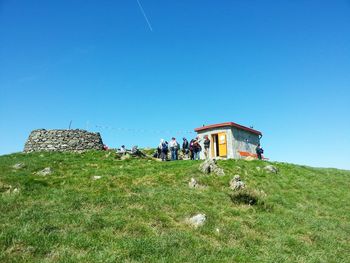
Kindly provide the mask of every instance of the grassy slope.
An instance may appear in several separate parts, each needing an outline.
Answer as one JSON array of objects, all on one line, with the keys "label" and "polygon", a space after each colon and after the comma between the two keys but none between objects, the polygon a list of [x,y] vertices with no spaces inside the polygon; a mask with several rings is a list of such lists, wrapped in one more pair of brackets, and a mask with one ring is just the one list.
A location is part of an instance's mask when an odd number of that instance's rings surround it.
[{"label": "grassy slope", "polygon": [[[349,262],[350,222],[349,200],[350,172],[333,169],[319,169],[280,163],[275,165],[281,170],[278,175],[256,170],[257,166],[263,167],[267,163],[256,161],[220,161],[219,165],[225,169],[226,175],[222,177],[201,175],[197,169],[200,162],[192,161],[168,162],[164,163],[148,160],[116,160],[112,154],[108,156],[102,152],[90,152],[82,154],[37,153],[0,156],[0,184],[8,184],[19,188],[20,192],[16,194],[0,193],[0,262],[78,262],[205,262]],[[232,203],[228,183],[234,174],[239,174],[251,190],[266,192],[266,197],[260,196],[263,205],[252,206]],[[205,213],[208,219],[205,226],[195,229],[183,223],[184,219],[197,213]],[[192,176],[209,187],[203,189],[189,189],[188,182]],[[48,166],[53,168],[54,174],[44,177],[32,174]],[[16,171],[10,167],[17,162],[25,163],[26,167]],[[94,175],[101,175],[102,179],[94,181],[90,178]]]}]

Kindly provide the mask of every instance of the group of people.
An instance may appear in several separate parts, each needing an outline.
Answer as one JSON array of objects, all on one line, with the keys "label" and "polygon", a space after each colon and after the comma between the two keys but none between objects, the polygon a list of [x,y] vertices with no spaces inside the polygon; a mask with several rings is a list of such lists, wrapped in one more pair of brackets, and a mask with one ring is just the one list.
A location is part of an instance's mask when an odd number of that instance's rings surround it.
[{"label": "group of people", "polygon": [[[157,148],[156,156],[154,157],[161,158],[163,162],[167,160],[167,156],[170,150],[171,160],[178,160],[179,156],[179,151],[182,150],[184,158],[194,160],[200,160],[200,152],[202,151],[202,147],[200,143],[201,140],[198,135],[196,138],[190,140],[190,143],[184,136],[182,144],[182,148],[174,136],[171,139],[169,143],[163,139],[161,139],[159,144]],[[207,135],[206,137],[205,135],[203,144],[204,146],[204,153],[207,159],[209,157],[209,153],[210,141]]]},{"label": "group of people", "polygon": [[126,153],[134,154],[141,153],[140,150],[139,150],[137,145],[133,146],[131,150],[127,150],[125,146],[126,145],[122,145],[120,149],[116,149],[118,150],[116,152],[120,154],[128,154]]},{"label": "group of people", "polygon": [[[168,154],[170,151],[170,157],[172,161],[179,159],[179,151],[181,150],[185,159],[198,160],[200,159],[200,154],[202,150],[201,144],[202,140],[198,135],[196,138],[190,140],[190,143],[184,136],[182,144],[182,148],[174,136],[171,138],[170,142],[161,139],[156,151],[154,155],[155,158],[159,158],[163,161],[166,161],[168,158]],[[205,135],[203,140],[204,152],[205,159],[209,158],[209,153],[210,145],[211,141],[207,135]],[[255,150],[256,151],[256,155],[259,160],[263,159],[263,155],[264,151],[260,144],[258,144]],[[129,151],[125,149],[125,145],[122,145],[120,149],[117,149],[117,152],[121,154],[125,154]],[[134,146],[130,152],[131,154],[135,154],[139,152],[138,147]],[[104,150],[108,150],[108,146],[104,146]]]}]

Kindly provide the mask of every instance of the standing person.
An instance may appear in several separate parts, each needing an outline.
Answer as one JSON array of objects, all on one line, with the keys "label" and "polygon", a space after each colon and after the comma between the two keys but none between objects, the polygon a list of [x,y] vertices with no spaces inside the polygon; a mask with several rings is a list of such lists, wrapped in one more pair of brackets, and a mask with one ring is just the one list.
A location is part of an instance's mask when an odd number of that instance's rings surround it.
[{"label": "standing person", "polygon": [[198,136],[197,136],[193,143],[194,159],[195,160],[200,160],[200,154],[202,147],[201,149],[200,140]]},{"label": "standing person", "polygon": [[168,149],[168,145],[164,139],[161,139],[160,142],[159,147],[161,150],[161,157],[162,161],[166,161],[167,157]]},{"label": "standing person", "polygon": [[124,154],[126,154],[126,149],[125,145],[122,145],[119,151],[119,153]]},{"label": "standing person", "polygon": [[172,137],[172,138],[169,144],[170,149],[171,153],[171,160],[177,160],[177,158],[178,144],[175,137]]},{"label": "standing person", "polygon": [[208,135],[206,135],[205,138],[204,143],[203,141],[204,147],[204,154],[206,159],[209,158],[209,151],[210,145],[210,141],[208,137]]},{"label": "standing person", "polygon": [[155,154],[156,156],[156,158],[161,158],[161,154],[162,150],[161,143],[160,143],[157,148],[157,150]]},{"label": "standing person", "polygon": [[188,158],[189,148],[189,144],[188,140],[184,137],[183,139],[182,150],[184,157]]},{"label": "standing person", "polygon": [[191,140],[189,146],[190,155],[190,159],[193,160],[194,160],[194,141],[196,140],[192,139]]},{"label": "standing person", "polygon": [[262,155],[264,151],[262,147],[261,147],[259,143],[258,146],[256,148],[256,153],[259,160],[263,159],[262,158]]},{"label": "standing person", "polygon": [[177,144],[176,151],[176,160],[178,160],[179,156],[179,154],[178,153],[181,148],[180,149],[180,145],[177,141],[176,143]]}]

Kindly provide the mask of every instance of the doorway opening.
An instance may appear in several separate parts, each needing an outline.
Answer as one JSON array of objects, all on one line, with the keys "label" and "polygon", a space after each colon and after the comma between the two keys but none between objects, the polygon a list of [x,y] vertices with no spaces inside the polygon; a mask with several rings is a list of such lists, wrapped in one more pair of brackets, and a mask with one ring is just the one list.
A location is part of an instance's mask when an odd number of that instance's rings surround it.
[{"label": "doorway opening", "polygon": [[212,134],[211,137],[212,141],[211,154],[213,158],[218,157],[227,157],[227,137],[225,132],[221,132],[223,133]]},{"label": "doorway opening", "polygon": [[212,134],[211,137],[212,137],[211,139],[212,143],[211,152],[212,157],[214,158],[219,156],[219,149],[218,138],[218,134]]}]

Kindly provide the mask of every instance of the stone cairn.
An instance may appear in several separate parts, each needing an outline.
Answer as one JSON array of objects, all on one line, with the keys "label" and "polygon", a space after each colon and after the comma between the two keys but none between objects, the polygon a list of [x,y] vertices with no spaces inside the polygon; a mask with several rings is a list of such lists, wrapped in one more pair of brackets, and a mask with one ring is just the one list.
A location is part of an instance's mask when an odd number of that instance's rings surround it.
[{"label": "stone cairn", "polygon": [[101,136],[99,133],[94,133],[83,130],[78,129],[66,130],[51,130],[39,129],[31,132],[27,141],[24,148],[24,152],[49,151],[59,151],[63,152],[67,151],[74,152],[82,152],[88,150],[103,150],[103,144]]}]

